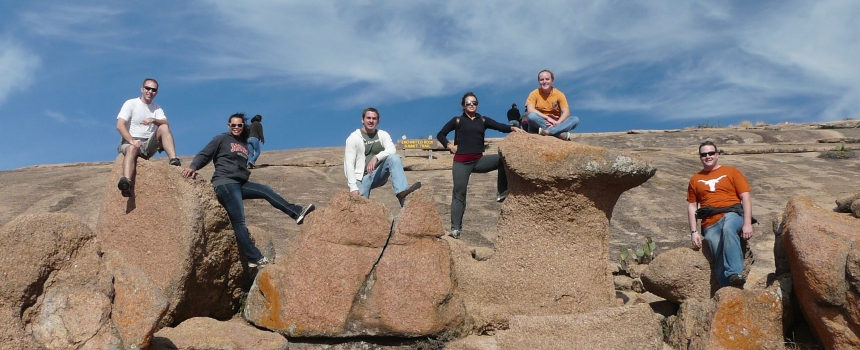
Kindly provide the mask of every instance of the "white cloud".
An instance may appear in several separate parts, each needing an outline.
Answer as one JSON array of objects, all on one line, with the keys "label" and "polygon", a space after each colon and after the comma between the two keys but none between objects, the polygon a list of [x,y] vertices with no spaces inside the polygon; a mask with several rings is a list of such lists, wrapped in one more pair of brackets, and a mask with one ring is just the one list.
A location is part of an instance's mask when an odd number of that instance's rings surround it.
[{"label": "white cloud", "polygon": [[25,47],[14,40],[7,38],[0,38],[0,78],[0,105],[2,105],[11,94],[16,91],[23,91],[33,84],[35,77],[35,72],[39,67],[41,61],[39,57],[32,53]]},{"label": "white cloud", "polygon": [[683,119],[756,115],[786,118],[836,118],[860,115],[860,67],[855,62],[859,55],[860,3],[852,0],[729,2],[698,0],[610,1],[562,0],[540,2],[505,0],[492,2],[367,0],[347,2],[333,0],[305,1],[255,1],[209,0],[201,5],[173,5],[150,20],[135,7],[95,1],[104,5],[63,5],[23,14],[25,25],[37,34],[86,44],[136,48],[135,42],[146,42],[146,47],[190,64],[184,78],[194,80],[248,79],[263,84],[294,85],[335,93],[334,103],[351,106],[371,104],[394,98],[406,100],[444,95],[481,86],[504,88],[532,84],[539,69],[552,68],[574,106],[598,111],[637,113],[660,119]]},{"label": "white cloud", "polygon": [[[480,2],[444,1],[364,1],[356,4],[336,1],[290,2],[210,0],[226,28],[211,39],[218,54],[207,58],[208,68],[201,76],[279,79],[330,89],[353,87],[356,92],[347,103],[359,103],[393,97],[414,98],[441,95],[479,85],[500,85],[530,81],[538,70],[551,67],[559,77],[558,86],[574,80],[592,89],[575,102],[598,110],[638,110],[669,119],[731,115],[780,114],[790,117],[794,109],[783,102],[797,98],[815,98],[833,101],[822,114],[830,116],[857,114],[860,108],[857,96],[860,85],[860,67],[854,62],[860,51],[856,35],[860,30],[860,4],[854,1],[774,2],[735,5],[710,1],[563,1],[535,3],[523,1]],[[654,76],[650,79],[633,85],[624,74]]]}]

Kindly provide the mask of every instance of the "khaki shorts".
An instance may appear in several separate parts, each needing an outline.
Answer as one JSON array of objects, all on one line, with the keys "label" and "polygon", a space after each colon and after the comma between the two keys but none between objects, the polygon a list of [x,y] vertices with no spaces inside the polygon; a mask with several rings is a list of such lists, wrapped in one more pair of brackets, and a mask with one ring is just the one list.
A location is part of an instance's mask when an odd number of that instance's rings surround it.
[{"label": "khaki shorts", "polygon": [[[147,159],[158,153],[161,148],[161,144],[156,135],[156,132],[153,132],[150,138],[133,138],[136,140],[142,140],[141,148],[138,156]],[[122,140],[121,144],[117,147],[118,153],[125,155],[126,153],[126,149],[131,145],[126,140]]]}]

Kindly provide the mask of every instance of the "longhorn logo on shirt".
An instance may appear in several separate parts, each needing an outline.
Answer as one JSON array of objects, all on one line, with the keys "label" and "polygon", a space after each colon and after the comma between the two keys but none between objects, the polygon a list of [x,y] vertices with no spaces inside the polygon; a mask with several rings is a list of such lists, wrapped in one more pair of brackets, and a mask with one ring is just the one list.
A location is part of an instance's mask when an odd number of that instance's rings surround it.
[{"label": "longhorn logo on shirt", "polygon": [[706,180],[698,180],[698,182],[706,183],[709,187],[709,191],[711,192],[715,192],[715,188],[717,183],[722,179],[726,177],[728,175],[723,175],[719,177],[718,178],[705,181]]},{"label": "longhorn logo on shirt", "polygon": [[248,153],[247,149],[244,145],[236,143],[231,143],[231,152],[240,152],[246,155],[247,157]]}]

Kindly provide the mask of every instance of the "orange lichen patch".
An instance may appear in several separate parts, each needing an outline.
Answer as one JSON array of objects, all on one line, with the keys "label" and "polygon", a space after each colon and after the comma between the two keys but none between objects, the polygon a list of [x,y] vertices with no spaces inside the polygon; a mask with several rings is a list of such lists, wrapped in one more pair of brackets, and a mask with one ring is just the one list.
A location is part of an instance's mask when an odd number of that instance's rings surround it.
[{"label": "orange lichen patch", "polygon": [[271,280],[272,276],[268,272],[268,270],[264,268],[260,273],[258,280],[258,284],[260,292],[265,298],[265,305],[264,309],[269,311],[266,315],[260,319],[260,326],[261,326],[273,329],[283,329],[283,321],[280,316],[279,310],[281,309],[281,305],[279,295],[274,285]]},{"label": "orange lichen patch", "polygon": [[772,348],[782,342],[782,303],[780,297],[772,290],[745,291],[732,288],[719,293],[717,311],[714,317],[711,329],[711,348],[720,349],[763,349]]}]

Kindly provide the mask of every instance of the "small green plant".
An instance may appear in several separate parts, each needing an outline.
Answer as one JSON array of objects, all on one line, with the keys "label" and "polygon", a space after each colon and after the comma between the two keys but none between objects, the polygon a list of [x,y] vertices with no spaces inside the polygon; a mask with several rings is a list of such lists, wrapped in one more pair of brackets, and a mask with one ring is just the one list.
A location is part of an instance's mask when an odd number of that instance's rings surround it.
[{"label": "small green plant", "polygon": [[824,151],[819,154],[818,158],[833,159],[844,159],[857,158],[856,154],[850,147],[846,146],[843,142],[835,146],[833,150]]},{"label": "small green plant", "polygon": [[622,248],[620,255],[620,259],[619,263],[622,269],[626,271],[630,265],[631,259],[638,264],[647,264],[651,262],[655,256],[657,247],[650,236],[648,236],[642,246],[631,251],[627,248]]}]

